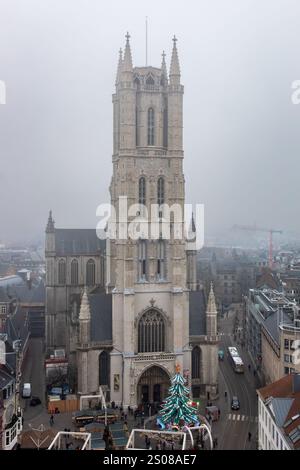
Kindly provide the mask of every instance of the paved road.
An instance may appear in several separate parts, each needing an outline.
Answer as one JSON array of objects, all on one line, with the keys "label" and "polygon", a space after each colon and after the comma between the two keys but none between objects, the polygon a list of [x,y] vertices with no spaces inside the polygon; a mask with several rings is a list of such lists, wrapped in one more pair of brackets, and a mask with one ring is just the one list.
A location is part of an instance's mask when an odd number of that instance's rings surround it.
[{"label": "paved road", "polygon": [[21,386],[21,391],[23,383],[31,382],[32,396],[38,396],[41,400],[43,404],[33,407],[29,405],[30,400],[21,398],[20,397],[21,405],[24,411],[24,421],[25,425],[36,418],[42,413],[45,412],[45,388],[44,365],[43,340],[39,338],[30,338],[24,371],[23,372]]},{"label": "paved road", "polygon": [[[256,446],[257,422],[257,404],[256,389],[258,385],[257,380],[247,368],[250,361],[246,352],[242,350],[241,346],[234,344],[232,332],[232,319],[223,319],[220,323],[220,329],[221,333],[220,340],[220,348],[225,351],[225,356],[224,361],[220,361],[220,377],[223,382],[221,389],[223,403],[222,418],[223,424],[221,432],[218,439],[218,448],[226,450],[233,449],[233,450],[242,449],[254,449]],[[245,374],[240,374],[235,373],[232,367],[227,354],[227,347],[236,345],[245,365]],[[232,411],[230,406],[232,396],[238,396],[240,403],[240,410],[236,411]],[[248,441],[248,434],[250,431],[252,435],[251,442]],[[227,400],[225,400],[224,393],[225,389],[227,392]]]}]

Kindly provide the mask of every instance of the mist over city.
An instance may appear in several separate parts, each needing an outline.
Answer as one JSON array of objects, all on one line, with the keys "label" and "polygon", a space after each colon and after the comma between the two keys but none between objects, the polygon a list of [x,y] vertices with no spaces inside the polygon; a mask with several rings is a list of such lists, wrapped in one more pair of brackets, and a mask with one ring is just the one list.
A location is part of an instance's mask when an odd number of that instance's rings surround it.
[{"label": "mist over city", "polygon": [[1,158],[0,181],[0,239],[3,243],[42,242],[48,213],[51,208],[58,226],[90,228],[97,226],[96,209],[100,203],[109,202],[109,192],[112,146],[112,118],[111,95],[113,91],[119,49],[123,44],[126,31],[130,32],[134,64],[145,66],[145,18],[148,17],[148,65],[160,66],[162,50],[166,51],[166,63],[170,65],[172,38],[176,33],[181,61],[182,81],[185,87],[184,160],[187,202],[205,204],[205,237],[227,238],[231,227],[236,224],[253,225],[283,230],[283,239],[296,238],[300,232],[299,222],[293,211],[298,194],[299,148],[298,126],[300,107],[291,103],[292,83],[300,77],[300,64],[296,59],[300,18],[298,1],[288,1],[285,9],[282,1],[191,1],[187,9],[178,1],[153,2],[147,6],[142,2],[130,1],[131,8],[124,2],[113,2],[104,8],[101,2],[90,0],[86,9],[81,1],[13,1],[0,1],[0,50],[1,78],[6,84],[6,105],[0,107],[0,152]]},{"label": "mist over city", "polygon": [[[300,450],[300,221],[296,210],[299,198],[300,146],[300,3],[295,0],[174,0],[158,1],[0,0],[0,451],[31,450],[47,450],[55,452],[7,453],[14,466],[16,456],[31,456],[42,465],[63,456],[66,465],[76,462],[135,467],[144,464],[209,465],[215,451],[245,451],[254,458],[264,450]],[[60,454],[56,451],[77,450],[83,452]]]}]

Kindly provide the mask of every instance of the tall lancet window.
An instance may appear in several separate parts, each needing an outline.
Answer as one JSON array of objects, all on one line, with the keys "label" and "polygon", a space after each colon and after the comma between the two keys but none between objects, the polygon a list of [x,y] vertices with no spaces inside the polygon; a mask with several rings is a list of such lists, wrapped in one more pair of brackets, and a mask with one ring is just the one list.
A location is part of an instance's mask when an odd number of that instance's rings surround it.
[{"label": "tall lancet window", "polygon": [[139,280],[143,281],[147,279],[147,249],[146,240],[141,240],[139,241],[138,250],[139,250],[138,257],[138,265],[139,263],[138,270],[138,274]]},{"label": "tall lancet window", "polygon": [[148,111],[148,145],[153,146],[155,141],[155,115],[154,110],[153,108],[149,108]]},{"label": "tall lancet window", "polygon": [[71,284],[74,285],[78,285],[78,261],[75,259],[73,259],[71,263]]},{"label": "tall lancet window", "polygon": [[146,205],[146,182],[145,177],[141,177],[139,180],[139,192],[138,196],[139,200],[139,204],[144,205]]},{"label": "tall lancet window", "polygon": [[192,378],[197,379],[201,378],[200,377],[201,365],[201,351],[199,347],[197,346],[195,346],[192,351]]},{"label": "tall lancet window", "polygon": [[158,240],[158,244],[157,249],[158,249],[157,258],[157,276],[159,280],[161,280],[165,279],[165,241],[163,240]]},{"label": "tall lancet window", "polygon": [[66,282],[66,265],[65,260],[60,259],[58,265],[58,282],[60,285],[64,285]]},{"label": "tall lancet window", "polygon": [[164,103],[163,120],[163,145],[166,149],[168,146],[168,105],[167,100],[166,98]]},{"label": "tall lancet window", "polygon": [[93,259],[89,259],[86,266],[86,285],[91,286],[95,285],[95,263]]},{"label": "tall lancet window", "polygon": [[139,121],[138,117],[139,119],[138,107],[136,107],[136,112],[135,116],[136,120],[136,146],[139,146]]},{"label": "tall lancet window", "polygon": [[163,203],[164,205],[165,197],[164,182],[164,178],[162,177],[161,176],[158,180],[157,189],[157,203],[160,207]]}]

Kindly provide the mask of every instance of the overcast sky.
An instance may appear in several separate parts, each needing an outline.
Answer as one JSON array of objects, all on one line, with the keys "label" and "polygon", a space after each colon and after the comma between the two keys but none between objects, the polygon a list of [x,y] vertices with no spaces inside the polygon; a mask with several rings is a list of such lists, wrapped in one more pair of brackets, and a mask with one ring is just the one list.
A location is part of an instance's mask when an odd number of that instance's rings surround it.
[{"label": "overcast sky", "polygon": [[205,203],[207,234],[220,233],[235,224],[257,224],[300,233],[299,203],[300,147],[300,107],[291,103],[291,83],[300,78],[300,2],[296,0],[163,0],[131,0],[125,1],[73,0],[0,0],[0,79],[5,81],[7,89],[7,105],[0,105],[0,241],[42,239],[48,212],[52,208],[57,227],[94,227],[97,220],[95,214],[97,204],[109,201],[108,188],[112,171],[111,159],[112,143],[112,112],[111,95],[113,91],[119,47],[124,46],[126,30],[130,32],[134,65],[145,65],[145,15],[149,17],[150,64],[160,66],[162,49],[166,51],[169,65],[173,34],[177,36],[183,83],[185,87],[184,106],[184,129],[186,202]]}]

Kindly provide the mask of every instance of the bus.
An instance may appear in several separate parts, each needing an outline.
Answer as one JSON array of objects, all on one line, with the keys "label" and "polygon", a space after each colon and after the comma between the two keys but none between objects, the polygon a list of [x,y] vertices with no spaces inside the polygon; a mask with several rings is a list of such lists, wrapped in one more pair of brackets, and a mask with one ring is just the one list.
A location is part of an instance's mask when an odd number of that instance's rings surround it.
[{"label": "bus", "polygon": [[238,353],[237,348],[233,347],[228,347],[228,351],[230,360],[233,368],[236,373],[244,373],[244,365],[242,360]]}]

